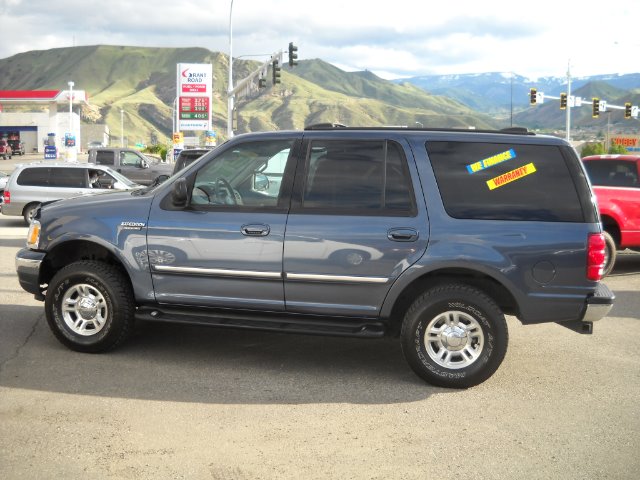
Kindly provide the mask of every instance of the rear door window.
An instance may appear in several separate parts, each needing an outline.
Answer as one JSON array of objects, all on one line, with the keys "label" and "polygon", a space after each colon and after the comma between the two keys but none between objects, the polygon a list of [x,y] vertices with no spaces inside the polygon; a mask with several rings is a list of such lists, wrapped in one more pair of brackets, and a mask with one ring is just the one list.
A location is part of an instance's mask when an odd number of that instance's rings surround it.
[{"label": "rear door window", "polygon": [[305,184],[302,202],[304,210],[314,210],[339,214],[379,214],[383,212],[398,215],[414,215],[413,194],[405,157],[401,147],[395,142],[382,140],[368,141],[351,141],[321,140],[312,142],[307,157],[307,164]]},{"label": "rear door window", "polygon": [[17,184],[25,186],[48,186],[49,168],[25,168],[19,175],[17,179]]},{"label": "rear door window", "polygon": [[454,218],[564,222],[584,222],[583,208],[566,160],[560,147],[548,145],[513,144],[439,141],[428,142],[426,146],[447,213]]},{"label": "rear door window", "polygon": [[114,164],[114,151],[97,151],[96,154],[96,161],[95,159],[96,164],[113,166]]},{"label": "rear door window", "polygon": [[583,162],[593,185],[598,186],[640,187],[638,176],[638,169],[635,161],[619,160],[591,160]]},{"label": "rear door window", "polygon": [[87,171],[82,168],[52,168],[49,182],[51,186],[65,188],[87,188]]}]

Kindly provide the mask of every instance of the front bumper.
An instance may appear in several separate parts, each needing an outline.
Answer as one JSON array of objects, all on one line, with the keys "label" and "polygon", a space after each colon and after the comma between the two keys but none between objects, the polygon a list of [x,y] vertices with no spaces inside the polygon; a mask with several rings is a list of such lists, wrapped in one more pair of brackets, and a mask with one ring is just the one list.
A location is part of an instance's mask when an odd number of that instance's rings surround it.
[{"label": "front bumper", "polygon": [[16,270],[19,282],[22,288],[26,291],[40,297],[42,296],[40,285],[40,268],[45,256],[45,252],[39,252],[31,250],[27,248],[23,248],[17,252],[15,259]]}]

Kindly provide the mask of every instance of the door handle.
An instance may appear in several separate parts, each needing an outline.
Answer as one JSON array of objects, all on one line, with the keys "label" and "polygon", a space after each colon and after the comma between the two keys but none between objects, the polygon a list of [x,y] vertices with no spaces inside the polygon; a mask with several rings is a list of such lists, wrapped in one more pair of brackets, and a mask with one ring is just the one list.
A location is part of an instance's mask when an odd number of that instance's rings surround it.
[{"label": "door handle", "polygon": [[270,233],[270,229],[269,225],[261,224],[248,224],[242,226],[241,229],[242,234],[246,236],[266,236]]},{"label": "door handle", "polygon": [[412,242],[418,240],[419,234],[416,230],[409,228],[396,228],[388,231],[387,238],[392,241],[403,242]]}]

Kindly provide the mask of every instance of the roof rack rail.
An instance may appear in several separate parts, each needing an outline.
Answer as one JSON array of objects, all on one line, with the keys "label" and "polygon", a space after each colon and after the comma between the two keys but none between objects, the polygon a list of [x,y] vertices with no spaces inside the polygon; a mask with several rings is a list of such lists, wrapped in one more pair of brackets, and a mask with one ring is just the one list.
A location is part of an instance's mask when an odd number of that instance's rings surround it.
[{"label": "roof rack rail", "polygon": [[406,131],[437,132],[452,132],[479,133],[522,135],[528,135],[535,136],[535,132],[528,131],[526,127],[509,127],[501,129],[479,129],[447,128],[430,128],[432,127],[417,128],[405,126],[384,126],[350,127],[337,123],[327,123],[310,124],[304,128],[305,131],[312,130],[326,130],[337,129],[360,130],[401,130]]},{"label": "roof rack rail", "polygon": [[343,128],[347,128],[347,126],[343,124],[335,123],[318,123],[316,124],[312,124],[305,127],[304,130],[319,130],[324,129]]},{"label": "roof rack rail", "polygon": [[532,132],[529,132],[526,127],[507,127],[500,130],[499,131],[503,133],[509,133],[527,135],[536,135]]}]

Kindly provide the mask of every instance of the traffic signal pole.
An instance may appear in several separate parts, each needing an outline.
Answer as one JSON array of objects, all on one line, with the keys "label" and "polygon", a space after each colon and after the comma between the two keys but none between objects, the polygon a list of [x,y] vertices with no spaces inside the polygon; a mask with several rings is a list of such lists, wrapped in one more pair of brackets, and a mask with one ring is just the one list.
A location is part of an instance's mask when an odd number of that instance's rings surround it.
[{"label": "traffic signal pole", "polygon": [[[228,138],[233,137],[233,122],[234,100],[245,96],[256,88],[262,88],[266,87],[266,77],[269,66],[271,66],[273,71],[273,81],[274,85],[280,82],[280,72],[283,61],[283,49],[271,54],[270,58],[247,76],[239,81],[233,87],[232,72],[233,61],[232,52],[232,29],[231,14],[230,12],[229,31],[229,70],[228,89],[227,93],[228,99],[228,121],[227,126]],[[288,51],[289,58],[288,60],[290,67],[297,66],[297,53],[298,48],[291,42]],[[233,8],[233,0],[230,7]]]}]

